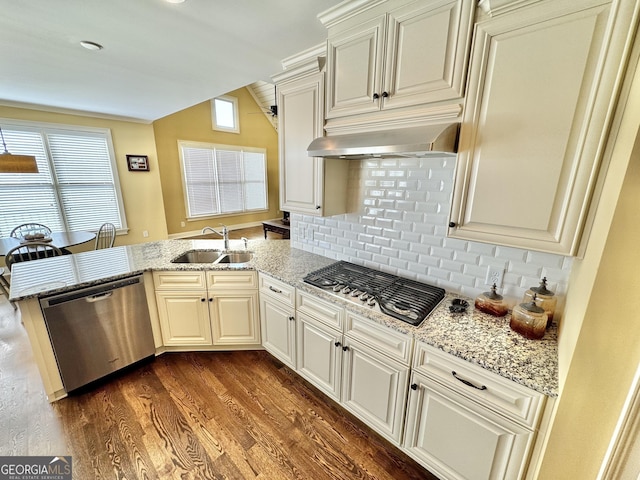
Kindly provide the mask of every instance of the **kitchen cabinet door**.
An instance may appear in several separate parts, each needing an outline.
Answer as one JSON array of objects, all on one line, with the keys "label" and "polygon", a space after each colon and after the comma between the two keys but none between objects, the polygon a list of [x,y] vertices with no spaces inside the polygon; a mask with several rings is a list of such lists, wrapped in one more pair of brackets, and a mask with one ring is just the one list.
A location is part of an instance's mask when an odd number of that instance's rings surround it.
[{"label": "kitchen cabinet door", "polygon": [[342,361],[342,333],[327,326],[307,315],[298,312],[297,317],[297,372],[336,401],[340,401],[340,388]]},{"label": "kitchen cabinet door", "polygon": [[342,405],[393,443],[399,445],[401,441],[405,410],[409,375],[409,367],[391,359],[345,336],[344,344],[342,398]]},{"label": "kitchen cabinet door", "polygon": [[278,100],[280,171],[280,206],[282,210],[316,216],[326,216],[340,214],[346,212],[346,200],[347,162],[307,156],[307,148],[312,140],[323,135],[323,125],[324,73],[320,72],[310,75],[306,74],[300,78],[290,78],[277,84]]},{"label": "kitchen cabinet door", "polygon": [[327,118],[376,111],[380,109],[380,98],[382,83],[384,51],[384,39],[386,19],[386,15],[381,15],[341,34],[329,36],[327,53],[329,75],[327,84],[326,111]]},{"label": "kitchen cabinet door", "polygon": [[[401,107],[414,107],[418,105],[463,97],[475,2],[468,0],[445,0],[410,2],[395,0],[345,20],[344,25],[329,30],[327,57],[328,69],[326,117],[331,118],[354,115]],[[344,28],[355,23],[352,28]]]},{"label": "kitchen cabinet door", "polygon": [[261,345],[260,334],[260,324],[258,312],[258,294],[256,289],[245,293],[223,293],[209,294],[209,309],[212,325],[213,346],[228,345],[257,346]]},{"label": "kitchen cabinet door", "polygon": [[157,291],[156,296],[163,341],[164,346],[210,346],[212,342],[211,329],[206,291],[199,292],[169,291]]},{"label": "kitchen cabinet door", "polygon": [[294,369],[296,368],[296,328],[295,313],[293,308],[270,298],[266,295],[260,295],[260,313],[262,344],[267,351],[286,365]]},{"label": "kitchen cabinet door", "polygon": [[452,480],[476,480],[519,479],[523,477],[534,433],[480,406],[422,375],[414,372],[409,397],[403,449],[411,456],[441,478]]},{"label": "kitchen cabinet door", "polygon": [[449,232],[451,237],[568,255],[577,253],[606,139],[619,81],[623,72],[625,47],[631,42],[630,23],[638,2],[558,0],[526,3],[525,8],[514,9],[478,24],[475,33],[467,94],[462,125]]}]

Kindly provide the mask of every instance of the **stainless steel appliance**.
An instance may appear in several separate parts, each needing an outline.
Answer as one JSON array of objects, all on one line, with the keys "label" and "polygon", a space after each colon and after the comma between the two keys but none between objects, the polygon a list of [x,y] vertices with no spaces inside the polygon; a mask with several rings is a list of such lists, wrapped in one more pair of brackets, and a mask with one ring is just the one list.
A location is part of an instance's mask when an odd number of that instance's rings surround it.
[{"label": "stainless steel appliance", "polygon": [[65,389],[69,392],[142,359],[154,355],[155,349],[144,285],[143,277],[139,275],[70,292],[41,298],[40,303]]},{"label": "stainless steel appliance", "polygon": [[343,261],[340,261],[310,273],[303,280],[307,283],[332,292],[346,299],[359,302],[372,308],[379,308],[381,312],[413,325],[419,325],[445,297],[445,290],[441,288]]}]

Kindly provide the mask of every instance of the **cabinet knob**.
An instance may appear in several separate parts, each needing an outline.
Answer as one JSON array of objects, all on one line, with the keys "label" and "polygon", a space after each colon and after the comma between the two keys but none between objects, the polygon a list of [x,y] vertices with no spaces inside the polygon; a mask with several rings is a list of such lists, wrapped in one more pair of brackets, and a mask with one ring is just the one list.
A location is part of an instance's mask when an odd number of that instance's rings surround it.
[{"label": "cabinet knob", "polygon": [[341,342],[337,341],[334,343],[335,347],[339,347],[341,346]]},{"label": "cabinet knob", "polygon": [[456,227],[456,223],[452,221],[450,222],[448,223],[450,224],[448,224],[450,228],[452,228]]},{"label": "cabinet knob", "polygon": [[291,316],[287,318],[291,321],[295,321],[295,317],[293,316]]},{"label": "cabinet knob", "polygon": [[318,205],[314,208],[317,210],[321,209],[321,207],[322,206]]},{"label": "cabinet knob", "polygon": [[201,298],[201,302],[205,302],[207,300],[205,298]]},{"label": "cabinet knob", "polygon": [[212,301],[214,300],[212,296],[210,299],[209,297],[209,302],[214,302]]},{"label": "cabinet knob", "polygon": [[411,384],[410,388],[415,391],[416,389],[417,391],[418,385],[414,383],[415,384]]},{"label": "cabinet knob", "polygon": [[343,351],[348,351],[349,349],[349,347],[348,346],[344,346],[342,347]]},{"label": "cabinet knob", "polygon": [[375,100],[379,99],[380,97],[378,93],[374,93],[372,98]]},{"label": "cabinet knob", "polygon": [[384,98],[385,98],[389,97],[389,93],[385,91],[386,92],[383,92],[381,96]]}]

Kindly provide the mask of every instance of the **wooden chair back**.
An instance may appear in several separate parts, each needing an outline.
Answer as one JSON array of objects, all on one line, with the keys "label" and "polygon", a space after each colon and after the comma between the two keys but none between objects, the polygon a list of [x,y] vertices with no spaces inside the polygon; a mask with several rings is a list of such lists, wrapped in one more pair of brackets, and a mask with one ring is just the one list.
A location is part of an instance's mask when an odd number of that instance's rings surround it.
[{"label": "wooden chair back", "polygon": [[11,249],[5,256],[5,262],[8,268],[11,270],[13,264],[20,262],[33,260],[57,256],[63,254],[59,248],[46,242],[29,242],[17,246]]},{"label": "wooden chair back", "polygon": [[27,235],[44,234],[45,237],[49,236],[52,232],[50,228],[45,225],[37,223],[26,223],[15,227],[11,232],[9,236],[19,238],[23,238]]},{"label": "wooden chair back", "polygon": [[100,228],[97,234],[95,242],[95,249],[112,248],[115,242],[116,228],[113,224],[109,223],[104,223]]}]

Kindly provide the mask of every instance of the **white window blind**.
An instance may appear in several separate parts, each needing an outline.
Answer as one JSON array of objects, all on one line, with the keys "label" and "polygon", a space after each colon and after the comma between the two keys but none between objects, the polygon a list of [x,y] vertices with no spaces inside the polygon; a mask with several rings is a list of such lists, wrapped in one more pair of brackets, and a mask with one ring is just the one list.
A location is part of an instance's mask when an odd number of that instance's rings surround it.
[{"label": "white window blind", "polygon": [[183,174],[187,215],[191,218],[248,212],[267,209],[267,197],[266,150],[246,147],[227,146],[208,144],[196,144],[188,142],[179,142]]},{"label": "white window blind", "polygon": [[13,228],[22,223],[35,222],[45,224],[54,231],[72,231],[85,230],[96,231],[102,223],[109,222],[119,228],[126,228],[111,145],[110,133],[106,130],[94,131],[70,130],[34,125],[2,125],[2,130],[10,153],[35,155],[39,170],[38,174],[0,174],[0,207],[3,213],[0,217],[0,236],[8,236]]}]

